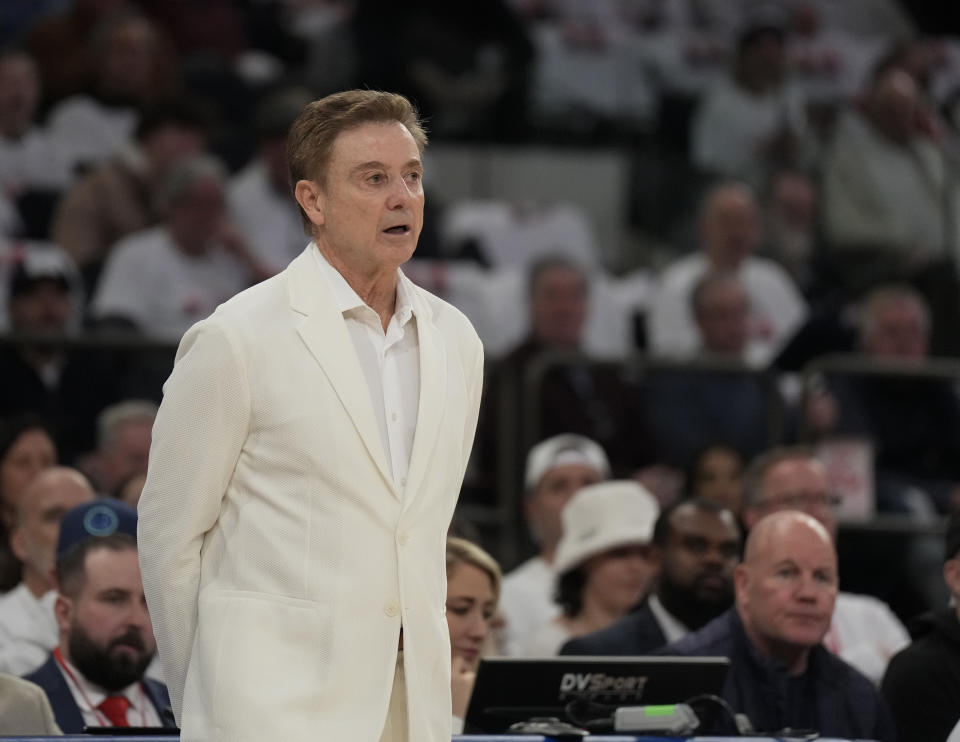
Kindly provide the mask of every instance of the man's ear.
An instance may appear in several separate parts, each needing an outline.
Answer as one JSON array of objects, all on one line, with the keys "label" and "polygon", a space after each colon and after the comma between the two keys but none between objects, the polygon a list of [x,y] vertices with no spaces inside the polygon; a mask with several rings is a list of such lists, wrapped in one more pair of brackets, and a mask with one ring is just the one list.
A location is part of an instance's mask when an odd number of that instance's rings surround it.
[{"label": "man's ear", "polygon": [[960,596],[960,558],[955,557],[946,561],[943,566],[943,576],[947,587],[952,596],[956,597]]},{"label": "man's ear", "polygon": [[324,224],[325,218],[325,200],[322,190],[315,181],[303,179],[297,182],[294,189],[294,194],[298,203],[305,213],[312,224],[319,226]]},{"label": "man's ear", "polygon": [[59,592],[54,604],[54,613],[57,623],[59,629],[65,632],[69,631],[71,625],[73,610],[73,601]]},{"label": "man's ear", "polygon": [[736,599],[738,604],[742,602],[747,602],[746,596],[750,578],[750,568],[746,565],[742,563],[737,565],[734,574],[734,583]]},{"label": "man's ear", "polygon": [[25,540],[22,530],[20,528],[16,528],[10,535],[10,546],[13,553],[17,560],[22,563],[26,562],[27,556]]}]

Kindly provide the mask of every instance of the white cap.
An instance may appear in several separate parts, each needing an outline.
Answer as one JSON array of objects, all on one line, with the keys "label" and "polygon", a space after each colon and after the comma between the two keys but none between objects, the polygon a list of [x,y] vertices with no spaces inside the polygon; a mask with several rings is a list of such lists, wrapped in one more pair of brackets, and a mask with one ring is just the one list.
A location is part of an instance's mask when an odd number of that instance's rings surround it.
[{"label": "white cap", "polygon": [[633,544],[644,545],[650,543],[660,509],[657,500],[646,488],[632,480],[612,480],[583,487],[573,496],[562,511],[563,533],[558,545],[554,565],[557,574],[562,574],[580,565],[590,557],[614,548]]},{"label": "white cap", "polygon": [[594,469],[604,478],[610,477],[610,467],[608,459],[601,446],[589,438],[574,434],[561,434],[544,440],[532,447],[527,457],[525,479],[525,490],[531,490],[537,487],[545,474],[556,467],[570,465],[583,465]]}]

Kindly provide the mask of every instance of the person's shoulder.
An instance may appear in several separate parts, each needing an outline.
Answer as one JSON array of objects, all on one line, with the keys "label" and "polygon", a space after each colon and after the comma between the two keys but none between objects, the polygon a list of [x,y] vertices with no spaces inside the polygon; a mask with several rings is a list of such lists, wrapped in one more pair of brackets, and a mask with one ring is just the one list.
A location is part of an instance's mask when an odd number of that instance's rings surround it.
[{"label": "person's shoulder", "polygon": [[459,309],[454,305],[409,281],[405,278],[406,284],[428,310],[434,321],[439,325],[448,325],[473,337],[479,338],[469,318]]},{"label": "person's shoulder", "polygon": [[51,653],[43,664],[31,673],[23,676],[24,679],[41,687],[49,690],[51,686],[58,682],[62,682],[59,669],[52,653]]},{"label": "person's shoulder", "polygon": [[109,259],[115,260],[122,256],[126,257],[133,256],[144,259],[157,259],[170,247],[168,234],[165,228],[161,226],[155,226],[136,231],[120,239],[111,250]]},{"label": "person's shoulder", "polygon": [[708,623],[700,629],[658,650],[654,654],[689,656],[730,656],[733,650],[734,628],[733,607]]},{"label": "person's shoulder", "polygon": [[846,693],[859,694],[863,696],[879,697],[875,684],[865,675],[848,662],[819,644],[813,648],[812,653],[816,658],[818,678],[836,687]]},{"label": "person's shoulder", "polygon": [[17,696],[26,699],[46,698],[46,694],[42,687],[32,681],[5,673],[0,673],[0,696],[6,697]]},{"label": "person's shoulder", "polygon": [[561,649],[561,655],[620,655],[643,654],[659,649],[664,643],[663,635],[658,626],[649,606],[646,603],[637,610],[623,617],[608,627],[567,641]]}]

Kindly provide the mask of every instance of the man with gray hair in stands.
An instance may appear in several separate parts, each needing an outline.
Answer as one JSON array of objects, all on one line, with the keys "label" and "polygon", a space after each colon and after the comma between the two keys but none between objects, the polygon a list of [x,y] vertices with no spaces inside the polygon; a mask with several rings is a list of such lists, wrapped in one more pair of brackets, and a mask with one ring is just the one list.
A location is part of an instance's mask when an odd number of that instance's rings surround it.
[{"label": "man with gray hair in stands", "polygon": [[506,623],[504,641],[507,654],[517,655],[529,639],[530,633],[549,622],[559,612],[552,595],[556,577],[552,565],[562,531],[561,512],[574,493],[583,487],[610,478],[610,467],[606,454],[600,445],[587,437],[571,434],[562,434],[547,439],[532,447],[526,460],[524,512],[530,534],[539,549],[538,553],[505,576],[500,604]]},{"label": "man with gray hair in stands", "polygon": [[92,302],[92,317],[101,322],[114,322],[156,337],[177,340],[191,325],[207,316],[221,303],[266,274],[252,257],[244,240],[228,221],[225,197],[226,169],[216,158],[203,155],[181,161],[166,174],[158,196],[163,222],[158,226],[134,233],[120,241],[110,252]]},{"label": "man with gray hair in stands", "polygon": [[97,452],[91,463],[91,472],[99,492],[105,495],[118,496],[125,484],[132,478],[146,473],[153,425],[158,409],[156,403],[148,400],[131,399],[120,402],[104,409],[97,419]]}]

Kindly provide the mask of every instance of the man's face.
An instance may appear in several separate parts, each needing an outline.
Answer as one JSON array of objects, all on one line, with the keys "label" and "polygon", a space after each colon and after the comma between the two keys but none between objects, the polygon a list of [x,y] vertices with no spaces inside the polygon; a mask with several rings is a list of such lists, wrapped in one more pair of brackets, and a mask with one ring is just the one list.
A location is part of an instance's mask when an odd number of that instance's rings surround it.
[{"label": "man's face", "polygon": [[684,605],[684,612],[700,613],[702,616],[681,616],[687,622],[712,618],[731,605],[733,594],[733,575],[739,560],[739,529],[730,511],[715,512],[691,505],[681,505],[670,515],[670,532],[661,554],[661,591],[666,592],[665,601],[670,609],[670,597],[677,597]]},{"label": "man's face", "polygon": [[131,548],[118,551],[106,548],[96,548],[87,553],[85,565],[85,581],[78,595],[73,598],[59,595],[56,610],[60,632],[66,632],[68,657],[82,674],[96,684],[109,691],[119,690],[142,678],[156,651],[156,645],[144,595],[136,549]]},{"label": "man's face", "polygon": [[717,355],[737,357],[742,355],[746,347],[748,336],[749,302],[746,292],[738,282],[732,280],[718,282],[706,287],[701,298],[695,317],[701,338],[701,343],[704,350]]},{"label": "man's face", "polygon": [[198,156],[204,152],[206,145],[206,136],[202,130],[173,122],[169,122],[151,131],[143,140],[143,148],[150,166],[151,177],[156,181],[161,181],[174,165],[191,157]]},{"label": "man's face", "polygon": [[0,62],[0,136],[14,138],[22,136],[28,129],[38,105],[40,96],[40,79],[35,65],[31,59],[24,55],[10,55]]},{"label": "man's face", "polygon": [[319,210],[314,222],[317,226],[317,240],[325,254],[330,253],[350,269],[363,275],[373,275],[387,268],[399,267],[413,256],[423,224],[424,194],[422,183],[422,162],[415,140],[403,124],[397,122],[364,124],[340,133],[334,143],[324,182],[320,184],[316,203]]},{"label": "man's face", "polygon": [[602,475],[595,468],[582,464],[567,464],[552,468],[544,474],[535,490],[526,501],[526,513],[529,527],[537,542],[545,551],[555,547],[562,533],[561,512],[572,496],[583,487],[602,481]]},{"label": "man's face", "polygon": [[31,429],[25,431],[18,437],[0,463],[0,503],[3,521],[8,528],[12,528],[16,519],[16,515],[23,492],[30,483],[41,471],[56,464],[57,456],[54,444],[49,435],[42,429]]},{"label": "man's face", "polygon": [[10,298],[8,306],[11,324],[15,331],[29,333],[61,333],[67,328],[72,310],[72,302],[69,291],[57,281],[43,280],[35,283],[29,288],[15,296]]},{"label": "man's face", "polygon": [[871,329],[864,339],[864,352],[877,357],[910,360],[922,360],[928,356],[928,336],[927,323],[922,310],[915,302],[905,299],[879,303],[873,307],[873,321]]},{"label": "man's face", "polygon": [[749,528],[764,515],[785,510],[798,510],[809,514],[821,523],[834,538],[837,528],[835,509],[837,505],[836,496],[830,492],[826,472],[822,464],[813,458],[798,458],[781,461],[770,467],[761,483],[761,494],[759,502],[744,515]]},{"label": "man's face", "polygon": [[736,574],[736,591],[738,610],[751,630],[749,634],[760,642],[763,651],[778,657],[782,648],[810,648],[820,643],[830,626],[838,587],[836,555],[831,543],[806,526],[788,529],[774,538],[767,538],[754,556],[739,567]]},{"label": "man's face", "polygon": [[226,212],[224,188],[219,178],[211,176],[197,179],[170,205],[167,220],[179,246],[189,254],[202,254],[212,243],[221,228]]},{"label": "man's face", "polygon": [[756,202],[750,193],[744,187],[722,187],[711,198],[705,209],[701,225],[701,235],[704,248],[714,268],[719,269],[736,269],[757,247],[762,237],[762,230]]},{"label": "man's face", "polygon": [[587,283],[581,272],[569,266],[556,266],[542,271],[533,287],[530,300],[532,330],[536,339],[546,346],[561,348],[578,348],[582,340],[582,334],[587,312]]},{"label": "man's face", "polygon": [[120,426],[112,443],[102,454],[102,485],[107,492],[114,492],[116,488],[133,475],[146,472],[152,436],[152,421],[145,419],[143,420],[132,420]]},{"label": "man's face", "polygon": [[17,558],[36,574],[48,580],[52,579],[52,574],[61,521],[68,511],[77,506],[93,500],[94,496],[90,488],[79,474],[59,469],[39,474],[37,479],[25,492],[18,511],[17,524],[11,535],[11,544]]}]

